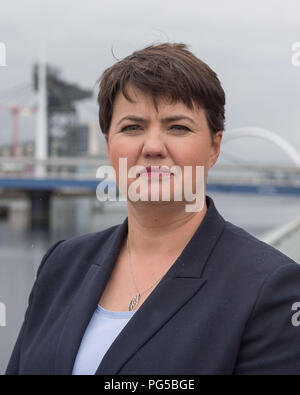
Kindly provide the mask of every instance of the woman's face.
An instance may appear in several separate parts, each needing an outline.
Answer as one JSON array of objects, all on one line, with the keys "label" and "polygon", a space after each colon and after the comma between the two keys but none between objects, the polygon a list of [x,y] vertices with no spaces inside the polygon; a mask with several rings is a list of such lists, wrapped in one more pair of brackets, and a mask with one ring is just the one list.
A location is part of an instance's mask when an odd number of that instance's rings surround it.
[{"label": "woman's face", "polygon": [[[130,86],[127,91],[134,102],[130,102],[119,92],[116,97],[114,104],[112,118],[108,136],[105,136],[107,144],[107,153],[111,164],[116,171],[117,183],[119,179],[119,158],[127,158],[127,169],[137,165],[148,166],[166,166],[170,169],[174,165],[179,166],[183,171],[185,166],[193,166],[193,183],[196,177],[195,166],[204,166],[205,182],[208,170],[215,164],[219,154],[222,135],[222,130],[216,134],[213,141],[208,126],[204,110],[196,108],[192,111],[181,102],[171,103],[163,99],[158,101],[158,112],[154,107],[151,96],[145,94],[141,91]],[[139,176],[135,178],[127,178],[128,188]],[[171,179],[171,201],[174,191],[174,185]],[[156,176],[153,181],[161,183],[161,177]],[[149,176],[147,182],[153,178]]]}]

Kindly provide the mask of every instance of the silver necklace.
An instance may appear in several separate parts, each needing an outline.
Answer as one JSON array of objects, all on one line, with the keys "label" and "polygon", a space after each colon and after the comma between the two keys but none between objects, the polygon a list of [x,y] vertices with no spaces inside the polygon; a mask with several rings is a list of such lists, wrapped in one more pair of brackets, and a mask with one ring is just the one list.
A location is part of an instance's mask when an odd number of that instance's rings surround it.
[{"label": "silver necklace", "polygon": [[138,288],[137,288],[133,273],[132,268],[131,259],[128,244],[128,236],[127,238],[126,244],[127,246],[128,258],[129,266],[131,274],[132,279],[136,290],[137,291],[135,295],[131,300],[129,306],[129,311],[132,311],[138,305],[141,294],[142,295],[148,291],[150,289],[157,283],[158,283],[161,278],[161,277],[152,284],[152,285],[142,292],[139,292]]}]

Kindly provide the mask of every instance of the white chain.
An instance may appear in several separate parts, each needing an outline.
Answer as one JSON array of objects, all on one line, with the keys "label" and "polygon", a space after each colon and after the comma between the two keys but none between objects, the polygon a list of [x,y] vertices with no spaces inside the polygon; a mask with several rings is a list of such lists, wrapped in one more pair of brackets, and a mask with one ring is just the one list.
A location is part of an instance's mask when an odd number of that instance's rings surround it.
[{"label": "white chain", "polygon": [[129,265],[132,278],[134,285],[138,294],[141,295],[143,294],[153,287],[156,283],[160,281],[161,277],[157,280],[148,288],[142,292],[140,293],[136,285],[136,284],[133,273],[132,268],[131,259],[128,244],[128,236],[127,239],[127,243],[126,241],[127,248]]}]

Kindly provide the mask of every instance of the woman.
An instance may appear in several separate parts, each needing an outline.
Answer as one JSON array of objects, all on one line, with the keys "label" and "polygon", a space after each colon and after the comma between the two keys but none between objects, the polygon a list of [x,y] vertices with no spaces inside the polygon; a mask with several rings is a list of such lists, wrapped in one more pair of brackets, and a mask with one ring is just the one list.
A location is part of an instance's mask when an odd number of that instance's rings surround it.
[{"label": "woman", "polygon": [[[177,193],[188,178],[184,172],[169,171],[174,168],[185,170],[186,165],[203,169],[202,184],[206,182],[208,172],[218,159],[224,126],[225,95],[216,74],[204,63],[193,55],[184,44],[166,43],[147,47],[118,62],[103,73],[98,96],[100,125],[106,139],[108,156],[118,179],[121,172],[119,158],[126,158],[128,167],[139,166],[140,171],[133,177],[126,176],[127,187],[121,191],[127,194],[128,216],[122,224],[99,232],[56,243],[43,258],[29,300],[24,322],[7,369],[7,374],[280,374],[300,374],[300,330],[295,323],[294,303],[300,301],[300,267],[286,256],[227,221],[219,214],[212,199],[204,193],[203,205],[187,211],[188,198],[176,199]],[[140,181],[137,191],[149,199],[133,199],[131,186]],[[197,172],[188,179],[194,193],[197,188]],[[151,186],[158,188],[158,200],[151,199]],[[169,183],[170,200],[163,199],[167,179]]]}]

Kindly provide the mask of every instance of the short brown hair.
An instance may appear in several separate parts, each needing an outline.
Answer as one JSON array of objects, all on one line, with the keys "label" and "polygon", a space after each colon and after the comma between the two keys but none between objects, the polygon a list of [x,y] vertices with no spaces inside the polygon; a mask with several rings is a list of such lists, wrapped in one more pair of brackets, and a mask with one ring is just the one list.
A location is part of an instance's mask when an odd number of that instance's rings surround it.
[{"label": "short brown hair", "polygon": [[99,121],[102,132],[108,134],[112,117],[114,101],[117,94],[120,90],[126,99],[132,102],[126,89],[128,83],[152,96],[155,107],[157,109],[157,98],[165,97],[174,102],[182,101],[187,107],[192,109],[194,103],[204,109],[210,131],[214,134],[224,129],[225,115],[225,94],[216,73],[206,64],[189,51],[187,45],[182,43],[163,43],[155,45],[151,45],[133,53],[105,70],[98,80],[99,84],[98,102],[99,106]]}]

